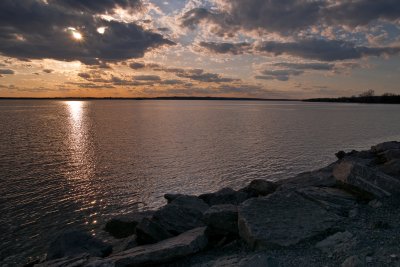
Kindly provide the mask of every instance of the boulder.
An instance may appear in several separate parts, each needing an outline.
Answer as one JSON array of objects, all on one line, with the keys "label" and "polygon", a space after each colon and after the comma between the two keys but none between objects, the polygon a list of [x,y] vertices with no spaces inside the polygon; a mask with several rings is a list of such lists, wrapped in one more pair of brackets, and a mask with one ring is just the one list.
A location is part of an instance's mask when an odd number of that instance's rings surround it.
[{"label": "boulder", "polygon": [[179,197],[186,196],[182,194],[165,194],[164,197],[167,201],[167,203],[171,203],[171,202]]},{"label": "boulder", "polygon": [[239,192],[234,190],[230,188],[224,188],[214,193],[209,193],[200,195],[199,198],[201,199],[209,205],[211,206],[215,205],[228,204],[237,205],[248,199],[248,194],[243,192]]},{"label": "boulder", "polygon": [[301,173],[291,178],[281,180],[276,182],[278,186],[278,191],[283,191],[297,189],[299,188],[312,186],[319,187],[331,187],[336,185],[336,179],[332,176],[332,171],[335,164],[334,164],[327,167],[314,171]]},{"label": "boulder", "polygon": [[273,182],[261,179],[257,179],[252,181],[251,181],[249,185],[238,191],[242,192],[247,193],[249,197],[253,197],[264,196],[268,195],[276,191],[277,187],[277,184]]},{"label": "boulder", "polygon": [[390,149],[392,150],[387,150],[383,152],[382,152],[377,155],[380,163],[384,163],[388,162],[392,160],[399,160],[400,158],[400,149]]},{"label": "boulder", "polygon": [[139,244],[143,245],[144,244],[151,244],[156,243],[162,240],[172,237],[173,235],[163,228],[159,223],[155,221],[150,218],[145,218],[137,225],[136,230],[136,240]]},{"label": "boulder", "polygon": [[303,197],[299,194],[295,192],[277,192],[269,196],[260,198],[253,198],[248,200],[239,206],[238,211],[238,220],[239,234],[252,248],[264,248],[287,247],[328,232],[343,218],[328,211],[316,203]]},{"label": "boulder", "polygon": [[234,234],[238,234],[238,213],[237,206],[228,204],[223,205],[217,205],[213,206],[207,210],[204,214],[203,220],[209,228],[211,233],[219,235]]},{"label": "boulder", "polygon": [[342,263],[341,267],[363,267],[364,265],[362,261],[359,256],[354,255],[349,257]]},{"label": "boulder", "polygon": [[47,252],[47,259],[49,260],[83,254],[85,253],[91,256],[98,257],[104,257],[109,255],[112,251],[112,246],[84,232],[78,231],[69,231],[61,234],[51,243]]},{"label": "boulder", "polygon": [[43,262],[43,263],[36,264],[33,266],[38,267],[68,267],[83,266],[88,263],[89,263],[91,259],[91,255],[87,253],[82,253],[84,254],[79,254],[77,255],[64,257]]},{"label": "boulder", "polygon": [[396,177],[400,177],[400,159],[394,159],[392,160],[391,160],[382,165],[379,169],[386,174],[389,175]]},{"label": "boulder", "polygon": [[118,239],[123,238],[125,238],[134,234],[135,232],[136,227],[144,217],[151,217],[154,213],[154,211],[146,211],[144,212],[139,212],[128,215],[125,215],[114,218],[108,221],[105,226],[104,230],[114,237]]},{"label": "boulder", "polygon": [[112,248],[113,253],[118,253],[126,250],[131,249],[138,246],[139,245],[136,239],[136,236],[133,235],[123,239],[118,239],[117,242],[113,243],[113,250]]},{"label": "boulder", "polygon": [[400,181],[386,174],[351,160],[344,160],[337,164],[333,170],[333,175],[338,182],[345,185],[349,186],[353,190],[361,192],[365,192],[375,197],[380,198],[391,196],[393,194],[400,194]]},{"label": "boulder", "polygon": [[304,197],[313,201],[317,203],[327,210],[334,212],[339,215],[344,216],[348,216],[350,210],[356,207],[357,203],[356,197],[342,190],[337,188],[321,187],[308,187],[304,188],[301,188],[296,191]]},{"label": "boulder", "polygon": [[353,235],[350,232],[347,231],[343,232],[339,232],[332,235],[321,241],[316,244],[316,248],[328,253],[336,252],[339,253],[345,252],[347,250],[355,243]]},{"label": "boulder", "polygon": [[133,266],[137,267],[160,264],[164,263],[199,252],[207,246],[207,239],[205,233],[205,227],[202,227],[191,230],[180,235],[160,242],[156,244],[137,247],[111,256],[103,261],[114,264],[115,267],[124,267]]},{"label": "boulder", "polygon": [[385,142],[371,147],[371,151],[375,153],[380,153],[389,150],[396,149],[400,149],[400,142],[395,141],[391,141],[389,142]]},{"label": "boulder", "polygon": [[194,196],[182,196],[177,198],[170,203],[160,209],[154,214],[152,219],[158,223],[161,227],[173,235],[177,235],[187,231],[191,229],[199,227],[204,226],[203,221],[202,223],[203,214],[209,207],[204,201]]}]

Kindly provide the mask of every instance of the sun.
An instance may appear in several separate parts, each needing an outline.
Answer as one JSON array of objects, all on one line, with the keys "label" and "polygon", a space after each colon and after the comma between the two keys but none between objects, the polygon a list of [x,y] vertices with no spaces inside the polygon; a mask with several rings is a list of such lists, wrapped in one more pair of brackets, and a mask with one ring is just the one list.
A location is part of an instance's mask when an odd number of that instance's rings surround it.
[{"label": "sun", "polygon": [[76,31],[72,31],[72,37],[77,40],[82,40],[83,38],[82,34]]}]

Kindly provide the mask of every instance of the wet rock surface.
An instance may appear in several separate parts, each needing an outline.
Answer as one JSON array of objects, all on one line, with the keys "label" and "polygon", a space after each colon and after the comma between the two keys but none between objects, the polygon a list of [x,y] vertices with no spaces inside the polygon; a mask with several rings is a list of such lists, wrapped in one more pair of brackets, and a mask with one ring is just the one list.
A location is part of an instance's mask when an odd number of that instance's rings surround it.
[{"label": "wet rock surface", "polygon": [[[120,220],[109,233],[115,236],[122,232],[121,236],[129,236],[113,244],[113,253],[108,256],[103,250],[102,241],[77,237],[76,247],[62,238],[55,242],[53,253],[49,250],[48,260],[35,266],[89,266],[93,267],[124,266],[202,266],[356,266],[400,266],[400,195],[399,142],[387,142],[373,147],[367,151],[354,151],[337,153],[338,161],[322,169],[300,174],[295,177],[275,182],[256,179],[240,190],[225,188],[213,193],[204,194],[197,197],[178,194],[165,194],[168,204],[147,216],[134,220]],[[134,226],[129,223],[134,221],[138,225]]]}]

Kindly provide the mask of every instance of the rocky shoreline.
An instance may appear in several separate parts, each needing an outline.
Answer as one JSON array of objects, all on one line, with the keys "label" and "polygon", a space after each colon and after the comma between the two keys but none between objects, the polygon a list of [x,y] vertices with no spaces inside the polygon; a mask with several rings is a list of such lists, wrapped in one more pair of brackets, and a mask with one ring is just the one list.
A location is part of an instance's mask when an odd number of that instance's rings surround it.
[{"label": "rocky shoreline", "polygon": [[261,180],[254,180],[247,186],[239,190],[225,188],[213,193],[196,196],[176,194],[165,194],[168,204],[158,210],[142,212],[112,219],[105,225],[104,230],[113,237],[114,242],[108,243],[82,232],[73,231],[62,234],[50,245],[45,260],[32,262],[25,266],[75,267],[142,266],[308,266],[400,266],[400,146],[400,142],[393,141],[379,144],[366,151],[337,152],[337,161],[326,167],[315,171],[300,174],[295,177],[276,182]]}]

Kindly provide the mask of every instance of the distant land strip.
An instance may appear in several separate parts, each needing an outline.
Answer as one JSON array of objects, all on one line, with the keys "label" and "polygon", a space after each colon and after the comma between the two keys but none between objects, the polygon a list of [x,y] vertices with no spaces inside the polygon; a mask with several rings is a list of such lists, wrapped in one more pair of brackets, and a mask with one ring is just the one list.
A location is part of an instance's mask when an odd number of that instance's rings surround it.
[{"label": "distant land strip", "polygon": [[383,94],[385,95],[377,96],[354,96],[350,97],[328,98],[317,98],[302,100],[305,102],[325,102],[346,103],[354,103],[375,104],[400,104],[400,95],[393,95]]},{"label": "distant land strip", "polygon": [[224,97],[155,97],[151,98],[141,97],[131,97],[133,98],[125,97],[43,97],[0,97],[0,100],[209,100],[232,101],[302,101],[297,99],[276,99],[254,98],[246,98]]}]

